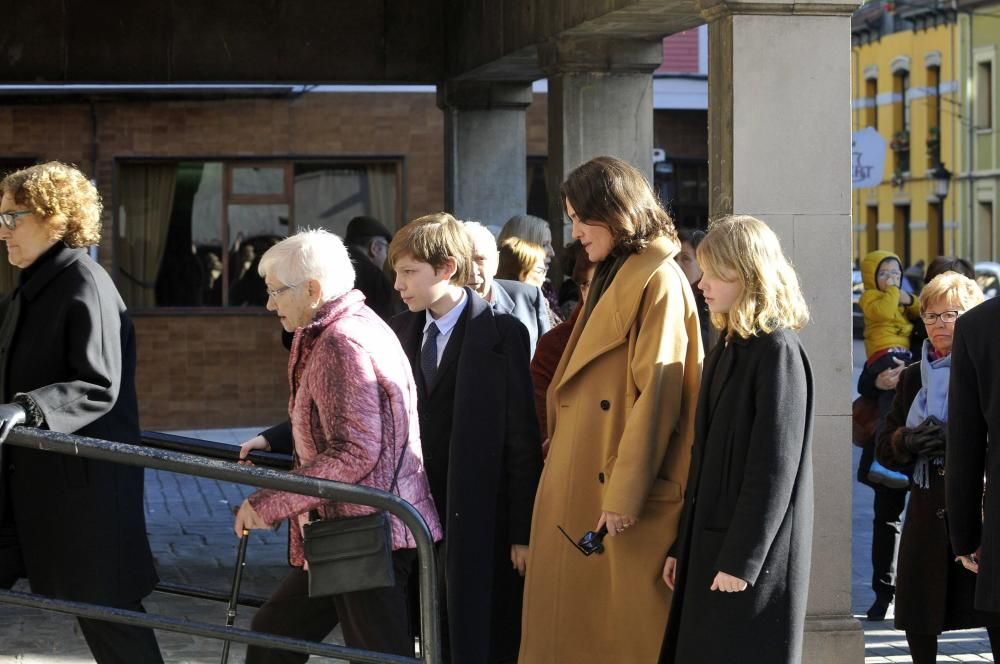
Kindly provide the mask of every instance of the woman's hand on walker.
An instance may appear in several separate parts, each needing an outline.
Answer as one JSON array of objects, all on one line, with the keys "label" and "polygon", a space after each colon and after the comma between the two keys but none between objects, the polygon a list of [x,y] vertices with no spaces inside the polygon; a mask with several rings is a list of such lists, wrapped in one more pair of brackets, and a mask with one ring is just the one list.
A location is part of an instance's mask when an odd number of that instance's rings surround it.
[{"label": "woman's hand on walker", "polygon": [[733,592],[743,592],[748,586],[747,582],[739,578],[720,571],[715,575],[710,591]]},{"label": "woman's hand on walker", "polygon": [[262,435],[258,435],[253,438],[241,444],[239,454],[239,463],[242,465],[254,465],[248,458],[249,453],[256,450],[265,451],[270,451],[270,444]]}]

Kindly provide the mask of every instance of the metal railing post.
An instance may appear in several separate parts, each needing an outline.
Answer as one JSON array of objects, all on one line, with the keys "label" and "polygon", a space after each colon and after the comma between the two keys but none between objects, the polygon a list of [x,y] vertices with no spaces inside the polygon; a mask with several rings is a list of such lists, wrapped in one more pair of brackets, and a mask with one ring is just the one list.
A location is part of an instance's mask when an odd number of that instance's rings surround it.
[{"label": "metal railing post", "polygon": [[[412,505],[393,494],[363,486],[343,483],[255,466],[244,466],[231,461],[165,449],[109,441],[25,427],[16,427],[3,444],[161,470],[318,497],[328,500],[370,506],[388,511],[399,518],[414,536],[418,552],[421,623],[421,660],[433,664],[442,662],[434,544],[428,525]],[[74,613],[56,605],[84,607],[92,616],[126,622],[119,617],[130,612],[62,600],[54,600],[8,591],[0,593],[0,601],[32,606],[32,601],[46,603],[38,608]],[[302,641],[230,628],[231,632],[220,635],[215,627],[179,621],[199,630],[189,633],[274,647],[302,650],[288,646]],[[341,653],[350,652],[357,661],[387,662],[415,661],[408,658],[320,644]],[[138,614],[130,618],[134,623],[178,631],[185,630],[154,624],[168,617]],[[217,456],[226,456],[232,452],[223,450]]]}]

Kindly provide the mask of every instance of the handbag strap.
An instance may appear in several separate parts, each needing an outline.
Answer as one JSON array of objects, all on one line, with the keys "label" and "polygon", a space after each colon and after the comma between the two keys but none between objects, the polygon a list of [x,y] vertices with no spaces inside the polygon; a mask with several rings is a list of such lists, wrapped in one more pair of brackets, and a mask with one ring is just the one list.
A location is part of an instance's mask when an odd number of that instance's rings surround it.
[{"label": "handbag strap", "polygon": [[400,454],[399,459],[396,466],[391,485],[389,489],[389,493],[394,493],[396,488],[398,475],[401,469],[401,468],[405,454],[405,444]]}]

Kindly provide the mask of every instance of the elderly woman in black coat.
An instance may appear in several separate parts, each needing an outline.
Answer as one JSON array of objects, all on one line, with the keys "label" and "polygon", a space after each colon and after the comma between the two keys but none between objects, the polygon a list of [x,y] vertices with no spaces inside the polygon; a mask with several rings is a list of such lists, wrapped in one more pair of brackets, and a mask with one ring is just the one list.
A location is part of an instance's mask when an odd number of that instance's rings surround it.
[{"label": "elderly woman in black coat", "polygon": [[[124,305],[109,275],[89,257],[85,247],[99,243],[101,203],[94,185],[74,167],[52,161],[12,173],[0,181],[0,238],[6,245],[9,261],[22,270],[17,288],[0,303],[0,442],[16,424],[134,444],[141,441],[134,381],[135,363],[134,331]],[[142,469],[8,445],[3,451],[0,473],[0,587],[8,588],[20,577],[27,577],[34,593],[142,612],[141,601],[158,582],[145,530]],[[126,664],[163,662],[152,629],[79,618],[80,628],[97,662]]]},{"label": "elderly woman in black coat", "polygon": [[663,568],[663,580],[674,592],[659,662],[669,664],[798,663],[801,657],[809,576],[813,512],[813,487],[810,449],[813,411],[813,383],[809,361],[795,331],[809,319],[796,274],[784,257],[777,237],[761,220],[739,215],[714,222],[696,254],[704,273],[699,283],[714,326],[722,332],[719,341],[706,357],[696,415],[695,437],[680,530]]},{"label": "elderly woman in black coat", "polygon": [[898,554],[895,627],[905,631],[914,664],[934,663],[937,655],[937,636],[943,631],[987,626],[994,654],[997,650],[999,620],[974,609],[976,574],[957,563],[950,545],[945,505],[945,486],[948,408],[951,355],[955,323],[964,312],[983,301],[982,291],[973,280],[954,272],[946,272],[932,279],[920,294],[921,315],[929,338],[924,341],[920,361],[910,365],[902,373],[891,408],[877,442],[876,454],[883,465],[908,472],[912,477],[911,490]]}]

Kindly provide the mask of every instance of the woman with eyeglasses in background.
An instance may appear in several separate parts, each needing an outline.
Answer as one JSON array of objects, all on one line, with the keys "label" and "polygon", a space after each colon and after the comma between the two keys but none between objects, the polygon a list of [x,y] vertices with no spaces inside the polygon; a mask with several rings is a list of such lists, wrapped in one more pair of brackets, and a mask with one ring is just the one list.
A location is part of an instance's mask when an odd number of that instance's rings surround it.
[{"label": "woman with eyeglasses in background", "polygon": [[[515,237],[511,237],[500,244],[498,258],[497,279],[502,279],[516,281],[540,288],[545,281],[547,270],[547,254],[543,247],[530,241]],[[552,307],[548,299],[544,299],[551,327],[561,323],[562,319]]]},{"label": "woman with eyeglasses in background", "polygon": [[947,440],[948,403],[952,346],[955,324],[960,315],[983,301],[983,293],[975,281],[955,272],[944,272],[931,280],[920,293],[921,315],[928,337],[923,344],[919,361],[908,366],[902,372],[892,405],[877,441],[876,456],[885,466],[906,472],[912,479],[898,554],[895,603],[895,628],[905,631],[914,664],[928,664],[936,661],[938,635],[944,631],[987,626],[993,652],[998,653],[1000,623],[996,615],[976,611],[974,605],[977,563],[972,557],[957,559],[950,546],[945,507],[945,455],[948,444],[961,442]]},{"label": "woman with eyeglasses in background", "polygon": [[[111,277],[89,256],[86,248],[100,243],[102,205],[94,184],[75,167],[54,161],[11,173],[0,182],[0,239],[6,244],[8,261],[21,270],[17,287],[0,304],[0,444],[16,424],[124,443],[141,444],[135,381],[135,335],[132,323]],[[143,503],[143,468],[7,445],[3,448],[0,469],[0,586],[9,589],[18,577],[27,576],[33,593],[142,612],[142,600],[158,582],[147,537]],[[153,629],[78,617],[81,631],[97,663],[162,662]]]}]

